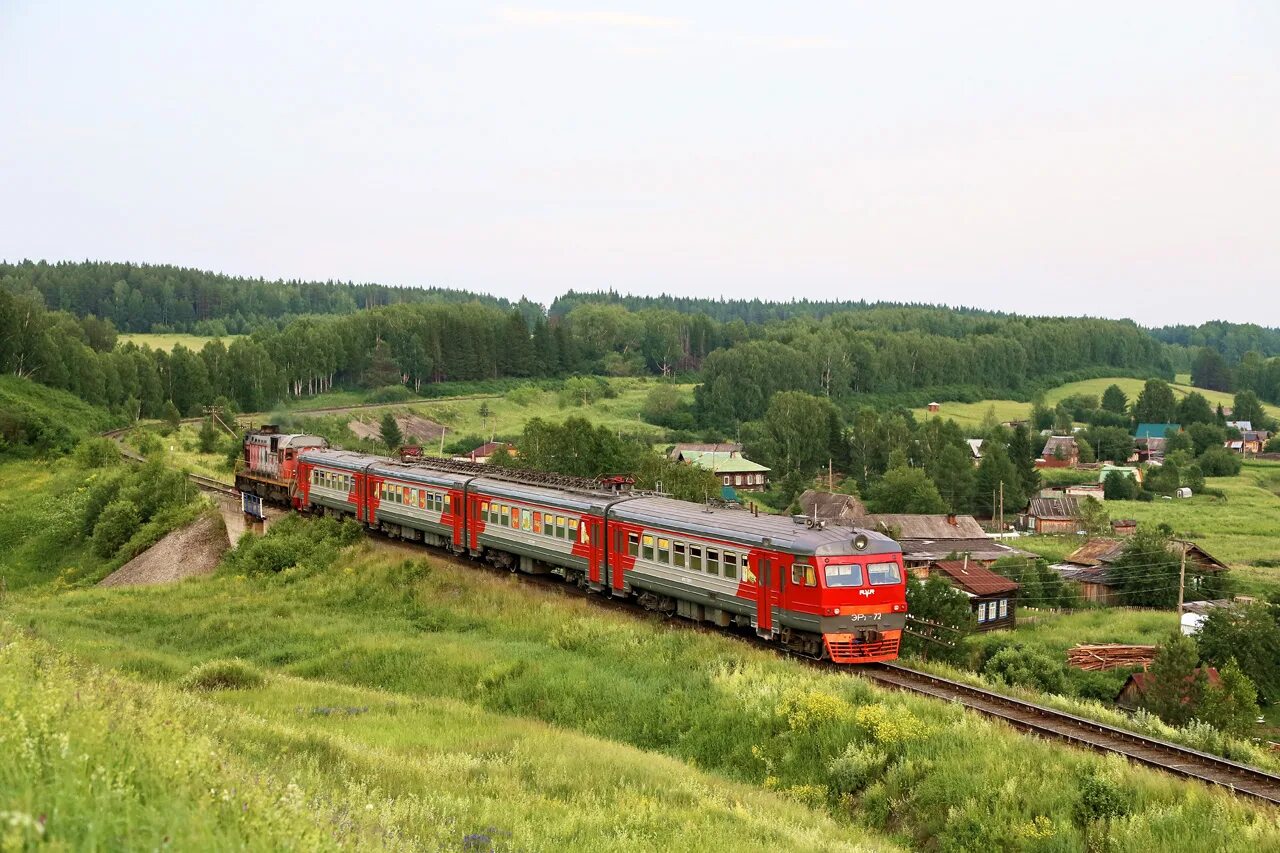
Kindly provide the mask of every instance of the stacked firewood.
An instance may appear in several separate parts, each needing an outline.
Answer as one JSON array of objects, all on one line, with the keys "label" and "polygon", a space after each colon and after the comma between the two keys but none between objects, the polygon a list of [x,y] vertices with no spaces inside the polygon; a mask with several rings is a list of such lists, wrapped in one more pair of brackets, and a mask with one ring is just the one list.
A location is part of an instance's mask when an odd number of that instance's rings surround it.
[{"label": "stacked firewood", "polygon": [[1148,667],[1154,659],[1156,646],[1152,645],[1103,644],[1079,645],[1068,650],[1067,655],[1068,666],[1088,671],[1100,671],[1128,667]]}]

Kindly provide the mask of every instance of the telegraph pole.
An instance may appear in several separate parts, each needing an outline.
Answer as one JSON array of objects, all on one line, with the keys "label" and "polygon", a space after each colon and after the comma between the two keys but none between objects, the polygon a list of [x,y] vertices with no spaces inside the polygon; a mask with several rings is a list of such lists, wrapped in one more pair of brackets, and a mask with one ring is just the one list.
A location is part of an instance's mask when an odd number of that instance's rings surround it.
[{"label": "telegraph pole", "polygon": [[1178,600],[1177,609],[1179,629],[1181,631],[1181,615],[1183,610],[1185,586],[1185,574],[1188,545],[1185,539],[1182,544],[1178,593]]}]

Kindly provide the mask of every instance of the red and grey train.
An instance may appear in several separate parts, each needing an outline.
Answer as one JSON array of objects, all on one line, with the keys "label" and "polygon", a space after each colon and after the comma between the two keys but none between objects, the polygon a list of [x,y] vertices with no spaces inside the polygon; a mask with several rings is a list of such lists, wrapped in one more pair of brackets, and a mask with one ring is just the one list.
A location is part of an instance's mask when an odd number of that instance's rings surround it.
[{"label": "red and grey train", "polygon": [[891,539],[873,531],[811,525],[795,520],[605,488],[587,481],[553,485],[528,481],[524,475],[469,463],[409,462],[328,448],[323,437],[283,434],[266,426],[246,435],[243,467],[235,479],[240,491],[305,512],[348,516],[389,535],[450,550],[520,572],[557,574],[594,592],[632,598],[649,608],[720,626],[753,627],[759,635],[799,653],[847,664],[887,661],[897,657],[907,609],[901,548]]}]

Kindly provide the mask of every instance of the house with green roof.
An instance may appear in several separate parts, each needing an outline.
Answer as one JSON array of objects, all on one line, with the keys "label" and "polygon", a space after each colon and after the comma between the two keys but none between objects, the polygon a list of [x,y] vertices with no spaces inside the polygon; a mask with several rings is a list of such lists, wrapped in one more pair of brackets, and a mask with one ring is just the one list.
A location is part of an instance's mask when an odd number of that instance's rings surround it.
[{"label": "house with green roof", "polygon": [[1135,432],[1135,443],[1140,461],[1159,461],[1163,459],[1167,436],[1170,432],[1177,433],[1182,431],[1181,425],[1174,423],[1139,423]]},{"label": "house with green roof", "polygon": [[771,469],[767,467],[743,457],[739,451],[682,450],[679,455],[680,461],[710,470],[717,474],[721,479],[723,487],[727,489],[750,491],[764,491],[767,487],[767,476]]}]

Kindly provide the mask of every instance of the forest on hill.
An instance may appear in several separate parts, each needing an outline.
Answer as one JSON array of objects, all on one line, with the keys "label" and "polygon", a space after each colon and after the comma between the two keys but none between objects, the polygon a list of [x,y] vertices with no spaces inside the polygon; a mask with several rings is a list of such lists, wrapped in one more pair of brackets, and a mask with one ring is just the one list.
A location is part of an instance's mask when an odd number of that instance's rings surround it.
[{"label": "forest on hill", "polygon": [[[764,417],[773,398],[784,390],[827,401],[845,423],[867,406],[886,411],[936,400],[1030,399],[1061,382],[1107,376],[1172,379],[1175,369],[1189,367],[1196,385],[1217,390],[1251,391],[1263,400],[1280,403],[1280,359],[1272,355],[1267,331],[1218,324],[1205,328],[1201,350],[1168,343],[1132,322],[1089,318],[1028,317],[923,306],[795,302],[768,306],[742,301],[594,298],[589,294],[568,294],[547,313],[539,306],[454,291],[402,289],[331,282],[264,282],[160,265],[25,262],[0,266],[0,371],[34,379],[128,418],[199,415],[204,407],[220,400],[242,411],[265,411],[282,401],[342,389],[384,389],[423,394],[439,382],[556,379],[580,375],[686,377],[700,382],[693,407],[673,403],[652,422],[675,429],[728,435]],[[164,329],[243,332],[229,341],[211,340],[198,351],[177,345],[169,352],[116,340],[119,330]],[[1230,358],[1213,347],[1239,348],[1244,340],[1258,346]]]}]

